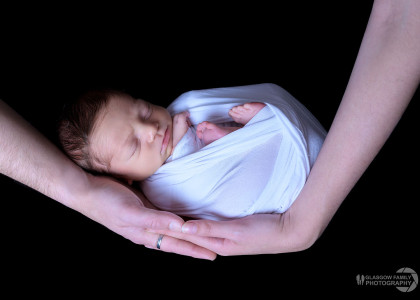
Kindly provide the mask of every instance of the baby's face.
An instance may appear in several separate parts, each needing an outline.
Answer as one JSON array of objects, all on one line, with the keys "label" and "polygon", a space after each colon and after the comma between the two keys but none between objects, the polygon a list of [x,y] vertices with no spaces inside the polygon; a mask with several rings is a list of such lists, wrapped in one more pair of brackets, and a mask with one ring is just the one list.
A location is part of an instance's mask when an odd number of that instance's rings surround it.
[{"label": "baby's face", "polygon": [[111,98],[106,107],[99,115],[93,130],[91,146],[96,155],[109,162],[110,170],[111,173],[126,179],[137,181],[143,180],[153,174],[166,160],[171,155],[173,147],[172,126],[172,119],[169,113],[165,108],[151,104],[142,100],[137,100],[128,96],[115,96]]}]

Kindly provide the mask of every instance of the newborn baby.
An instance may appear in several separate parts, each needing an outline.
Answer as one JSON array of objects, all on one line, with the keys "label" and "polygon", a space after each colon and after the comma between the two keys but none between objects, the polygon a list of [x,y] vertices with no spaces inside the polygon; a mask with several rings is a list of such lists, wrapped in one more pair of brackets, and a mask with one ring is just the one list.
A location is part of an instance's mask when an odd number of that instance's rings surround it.
[{"label": "newborn baby", "polygon": [[139,181],[142,190],[151,202],[159,208],[185,216],[221,220],[241,217],[256,213],[277,213],[285,211],[293,202],[303,185],[325,137],[326,132],[313,116],[289,94],[278,86],[270,84],[262,84],[241,87],[210,89],[185,93],[179,97],[166,109],[142,100],[137,100],[125,93],[117,91],[99,91],[88,93],[68,109],[60,124],[59,131],[60,140],[65,151],[75,162],[85,169],[100,173],[110,174],[127,182]]},{"label": "newborn baby", "polygon": [[[187,111],[170,116],[169,112],[164,108],[139,99],[135,99],[129,95],[119,91],[106,90],[90,92],[81,97],[67,112],[60,122],[59,131],[60,140],[65,151],[75,162],[84,168],[91,171],[110,174],[118,178],[123,179],[130,184],[134,181],[141,181],[152,175],[172,154],[176,146],[191,126],[188,118],[189,114]],[[201,140],[203,147],[241,127],[220,127],[210,122],[202,122],[197,127],[197,138]],[[265,105],[261,103],[249,103],[231,108],[229,114],[239,125],[244,125]]]}]

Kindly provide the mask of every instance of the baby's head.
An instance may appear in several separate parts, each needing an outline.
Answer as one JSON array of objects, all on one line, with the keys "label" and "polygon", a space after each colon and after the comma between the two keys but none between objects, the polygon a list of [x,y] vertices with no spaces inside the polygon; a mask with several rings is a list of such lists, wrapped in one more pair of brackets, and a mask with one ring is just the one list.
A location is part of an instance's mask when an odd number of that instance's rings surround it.
[{"label": "baby's head", "polygon": [[145,101],[136,99],[125,93],[113,90],[90,91],[65,110],[59,125],[59,138],[64,150],[72,160],[85,169],[101,173],[107,173],[126,180],[130,182],[143,180],[153,174],[166,160],[171,154],[173,146],[172,119],[169,113],[165,108],[151,104]]}]

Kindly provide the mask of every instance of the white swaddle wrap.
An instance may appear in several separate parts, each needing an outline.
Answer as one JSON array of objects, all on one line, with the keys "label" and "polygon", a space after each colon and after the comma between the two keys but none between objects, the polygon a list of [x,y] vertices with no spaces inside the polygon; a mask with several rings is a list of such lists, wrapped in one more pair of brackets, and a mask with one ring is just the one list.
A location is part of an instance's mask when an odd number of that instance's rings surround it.
[{"label": "white swaddle wrap", "polygon": [[[326,132],[310,112],[287,92],[275,84],[258,84],[254,85],[193,91],[182,94],[167,108],[172,115],[185,111],[190,112],[190,120],[193,126],[176,147],[171,158],[150,177],[141,183],[141,188],[150,201],[160,209],[191,217],[218,220],[238,218],[257,213],[281,213],[288,209],[298,195],[305,182],[325,137]],[[248,102],[263,102],[267,104],[259,113],[242,128],[231,133],[204,147],[195,136],[195,126],[204,121],[225,125],[233,121],[227,113],[233,107]]]}]

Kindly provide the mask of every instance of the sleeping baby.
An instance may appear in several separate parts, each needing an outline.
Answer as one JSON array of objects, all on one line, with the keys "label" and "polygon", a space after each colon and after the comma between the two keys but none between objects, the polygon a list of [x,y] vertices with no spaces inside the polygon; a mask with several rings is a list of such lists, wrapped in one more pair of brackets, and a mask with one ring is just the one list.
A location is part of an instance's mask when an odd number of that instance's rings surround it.
[{"label": "sleeping baby", "polygon": [[109,174],[130,183],[138,181],[143,192],[156,207],[188,217],[221,220],[237,218],[256,213],[281,213],[290,207],[303,185],[325,137],[325,130],[307,110],[284,90],[272,83],[238,87],[210,89],[185,93],[176,99],[167,109],[133,97],[123,92],[112,90],[91,91],[67,108],[59,125],[59,137],[64,150],[72,160],[85,169],[93,172]]}]

